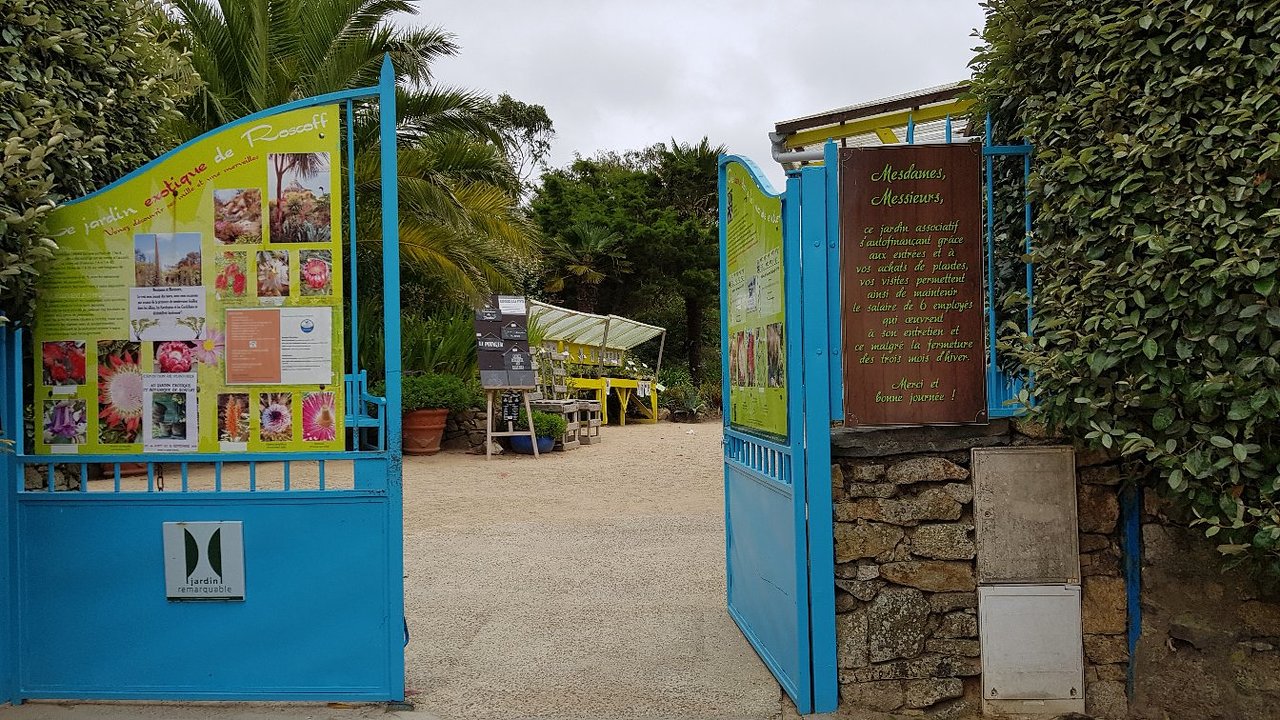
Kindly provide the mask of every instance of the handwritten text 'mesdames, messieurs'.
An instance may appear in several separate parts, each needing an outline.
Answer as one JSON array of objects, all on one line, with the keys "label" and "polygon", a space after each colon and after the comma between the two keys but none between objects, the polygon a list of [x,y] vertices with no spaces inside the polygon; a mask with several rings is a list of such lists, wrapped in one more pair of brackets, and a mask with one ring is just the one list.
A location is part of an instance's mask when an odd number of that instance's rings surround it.
[{"label": "handwritten text 'mesdames, messieurs'", "polygon": [[[913,162],[908,168],[895,168],[890,164],[886,164],[882,170],[872,173],[869,178],[873,182],[882,182],[887,185],[899,181],[946,180],[945,168],[917,169]],[[871,206],[889,206],[919,204],[942,204],[944,199],[941,193],[894,192],[891,188],[886,188],[883,194],[871,198]]]}]

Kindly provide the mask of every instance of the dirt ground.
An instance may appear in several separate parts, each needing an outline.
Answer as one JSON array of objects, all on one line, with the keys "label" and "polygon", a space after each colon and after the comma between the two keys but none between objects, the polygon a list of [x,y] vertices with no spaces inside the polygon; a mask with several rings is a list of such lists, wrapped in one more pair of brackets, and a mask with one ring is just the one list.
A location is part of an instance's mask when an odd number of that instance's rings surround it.
[{"label": "dirt ground", "polygon": [[604,428],[603,443],[541,457],[507,455],[490,460],[459,453],[408,462],[405,468],[406,600],[411,636],[407,657],[409,691],[417,707],[445,718],[488,719],[527,717],[586,718],[769,718],[779,713],[780,689],[726,613],[720,424],[663,424]]},{"label": "dirt ground", "polygon": [[[205,704],[201,705],[33,704],[0,710],[0,718],[19,720],[198,718],[202,720],[347,719],[377,717],[427,718],[431,720],[594,719],[768,720],[794,716],[775,681],[725,612],[724,544],[720,425],[712,422],[692,425],[668,423],[604,428],[603,443],[540,457],[509,455],[492,458],[450,452],[427,458],[405,458],[404,487],[406,613],[412,637],[406,653],[408,697],[416,711],[387,713],[379,706]],[[281,488],[284,474],[280,466],[263,466],[254,476],[258,489]],[[296,464],[290,471],[291,488],[316,487],[318,468]],[[228,467],[223,478],[223,489],[248,489],[247,469]],[[350,469],[332,465],[326,468],[327,486],[350,487]],[[189,489],[213,487],[212,472],[192,468]],[[90,482],[90,491],[111,491],[112,479]],[[166,485],[178,490],[181,475],[171,471]],[[121,482],[130,489],[145,489],[143,478]]]}]

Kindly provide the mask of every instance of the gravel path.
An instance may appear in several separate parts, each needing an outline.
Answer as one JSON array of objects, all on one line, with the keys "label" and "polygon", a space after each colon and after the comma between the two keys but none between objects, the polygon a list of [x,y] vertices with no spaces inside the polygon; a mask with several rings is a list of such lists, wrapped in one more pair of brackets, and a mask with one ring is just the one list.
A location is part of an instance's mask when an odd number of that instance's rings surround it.
[{"label": "gravel path", "polygon": [[412,637],[407,656],[409,693],[418,708],[447,719],[572,718],[772,718],[780,712],[780,689],[724,610],[724,545],[720,425],[663,424],[604,428],[604,443],[542,457],[504,456],[490,460],[457,452],[409,462],[405,465],[406,603]]}]

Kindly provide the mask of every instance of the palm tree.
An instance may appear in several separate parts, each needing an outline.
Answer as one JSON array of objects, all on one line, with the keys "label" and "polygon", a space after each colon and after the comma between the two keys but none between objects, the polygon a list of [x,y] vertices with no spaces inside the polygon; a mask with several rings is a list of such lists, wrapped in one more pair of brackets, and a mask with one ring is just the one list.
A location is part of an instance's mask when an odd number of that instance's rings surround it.
[{"label": "palm tree", "polygon": [[[538,237],[517,209],[519,183],[502,153],[502,137],[490,99],[480,94],[436,85],[430,69],[434,61],[459,51],[452,35],[439,29],[408,29],[390,24],[395,13],[417,14],[409,0],[169,0],[174,32],[204,84],[185,105],[183,136],[192,137],[242,116],[292,100],[345,89],[376,85],[383,56],[390,53],[400,81],[397,100],[402,257],[459,299],[471,299],[514,285],[510,265],[533,251]],[[379,211],[377,191],[378,134],[376,113],[361,113],[356,122],[358,197],[369,201],[356,209],[361,227],[373,229]],[[357,238],[362,244],[381,240],[376,234]]]},{"label": "palm tree", "polygon": [[726,151],[723,145],[714,146],[704,136],[698,143],[678,143],[673,137],[669,146],[660,146],[656,170],[659,186],[659,196],[674,218],[673,227],[681,228],[677,241],[681,249],[674,257],[680,267],[671,269],[685,307],[685,352],[691,372],[698,378],[702,371],[705,322],[707,308],[716,306],[719,296],[718,269],[718,157]]},{"label": "palm tree", "polygon": [[601,226],[585,223],[576,223],[552,240],[547,250],[547,262],[551,270],[552,277],[546,284],[546,289],[551,292],[562,292],[571,278],[576,286],[576,309],[587,312],[594,312],[600,284],[613,273],[625,272],[630,267],[622,250],[622,236]]}]

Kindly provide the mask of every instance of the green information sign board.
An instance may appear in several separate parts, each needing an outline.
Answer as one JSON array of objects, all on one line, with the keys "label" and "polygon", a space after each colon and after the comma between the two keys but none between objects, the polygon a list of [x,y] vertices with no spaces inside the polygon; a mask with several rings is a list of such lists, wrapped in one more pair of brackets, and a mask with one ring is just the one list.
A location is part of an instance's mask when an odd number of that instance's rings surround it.
[{"label": "green information sign board", "polygon": [[787,384],[782,216],[781,199],[766,194],[743,164],[732,162],[725,166],[727,183],[726,246],[728,277],[728,328],[730,392],[729,405],[730,425],[779,437],[787,436]]},{"label": "green information sign board", "polygon": [[340,223],[340,117],[338,105],[277,114],[256,124],[221,131],[161,159],[116,185],[53,212],[47,224],[59,245],[52,268],[41,280],[34,331],[36,452],[44,453],[228,452],[344,449],[342,262]]}]

